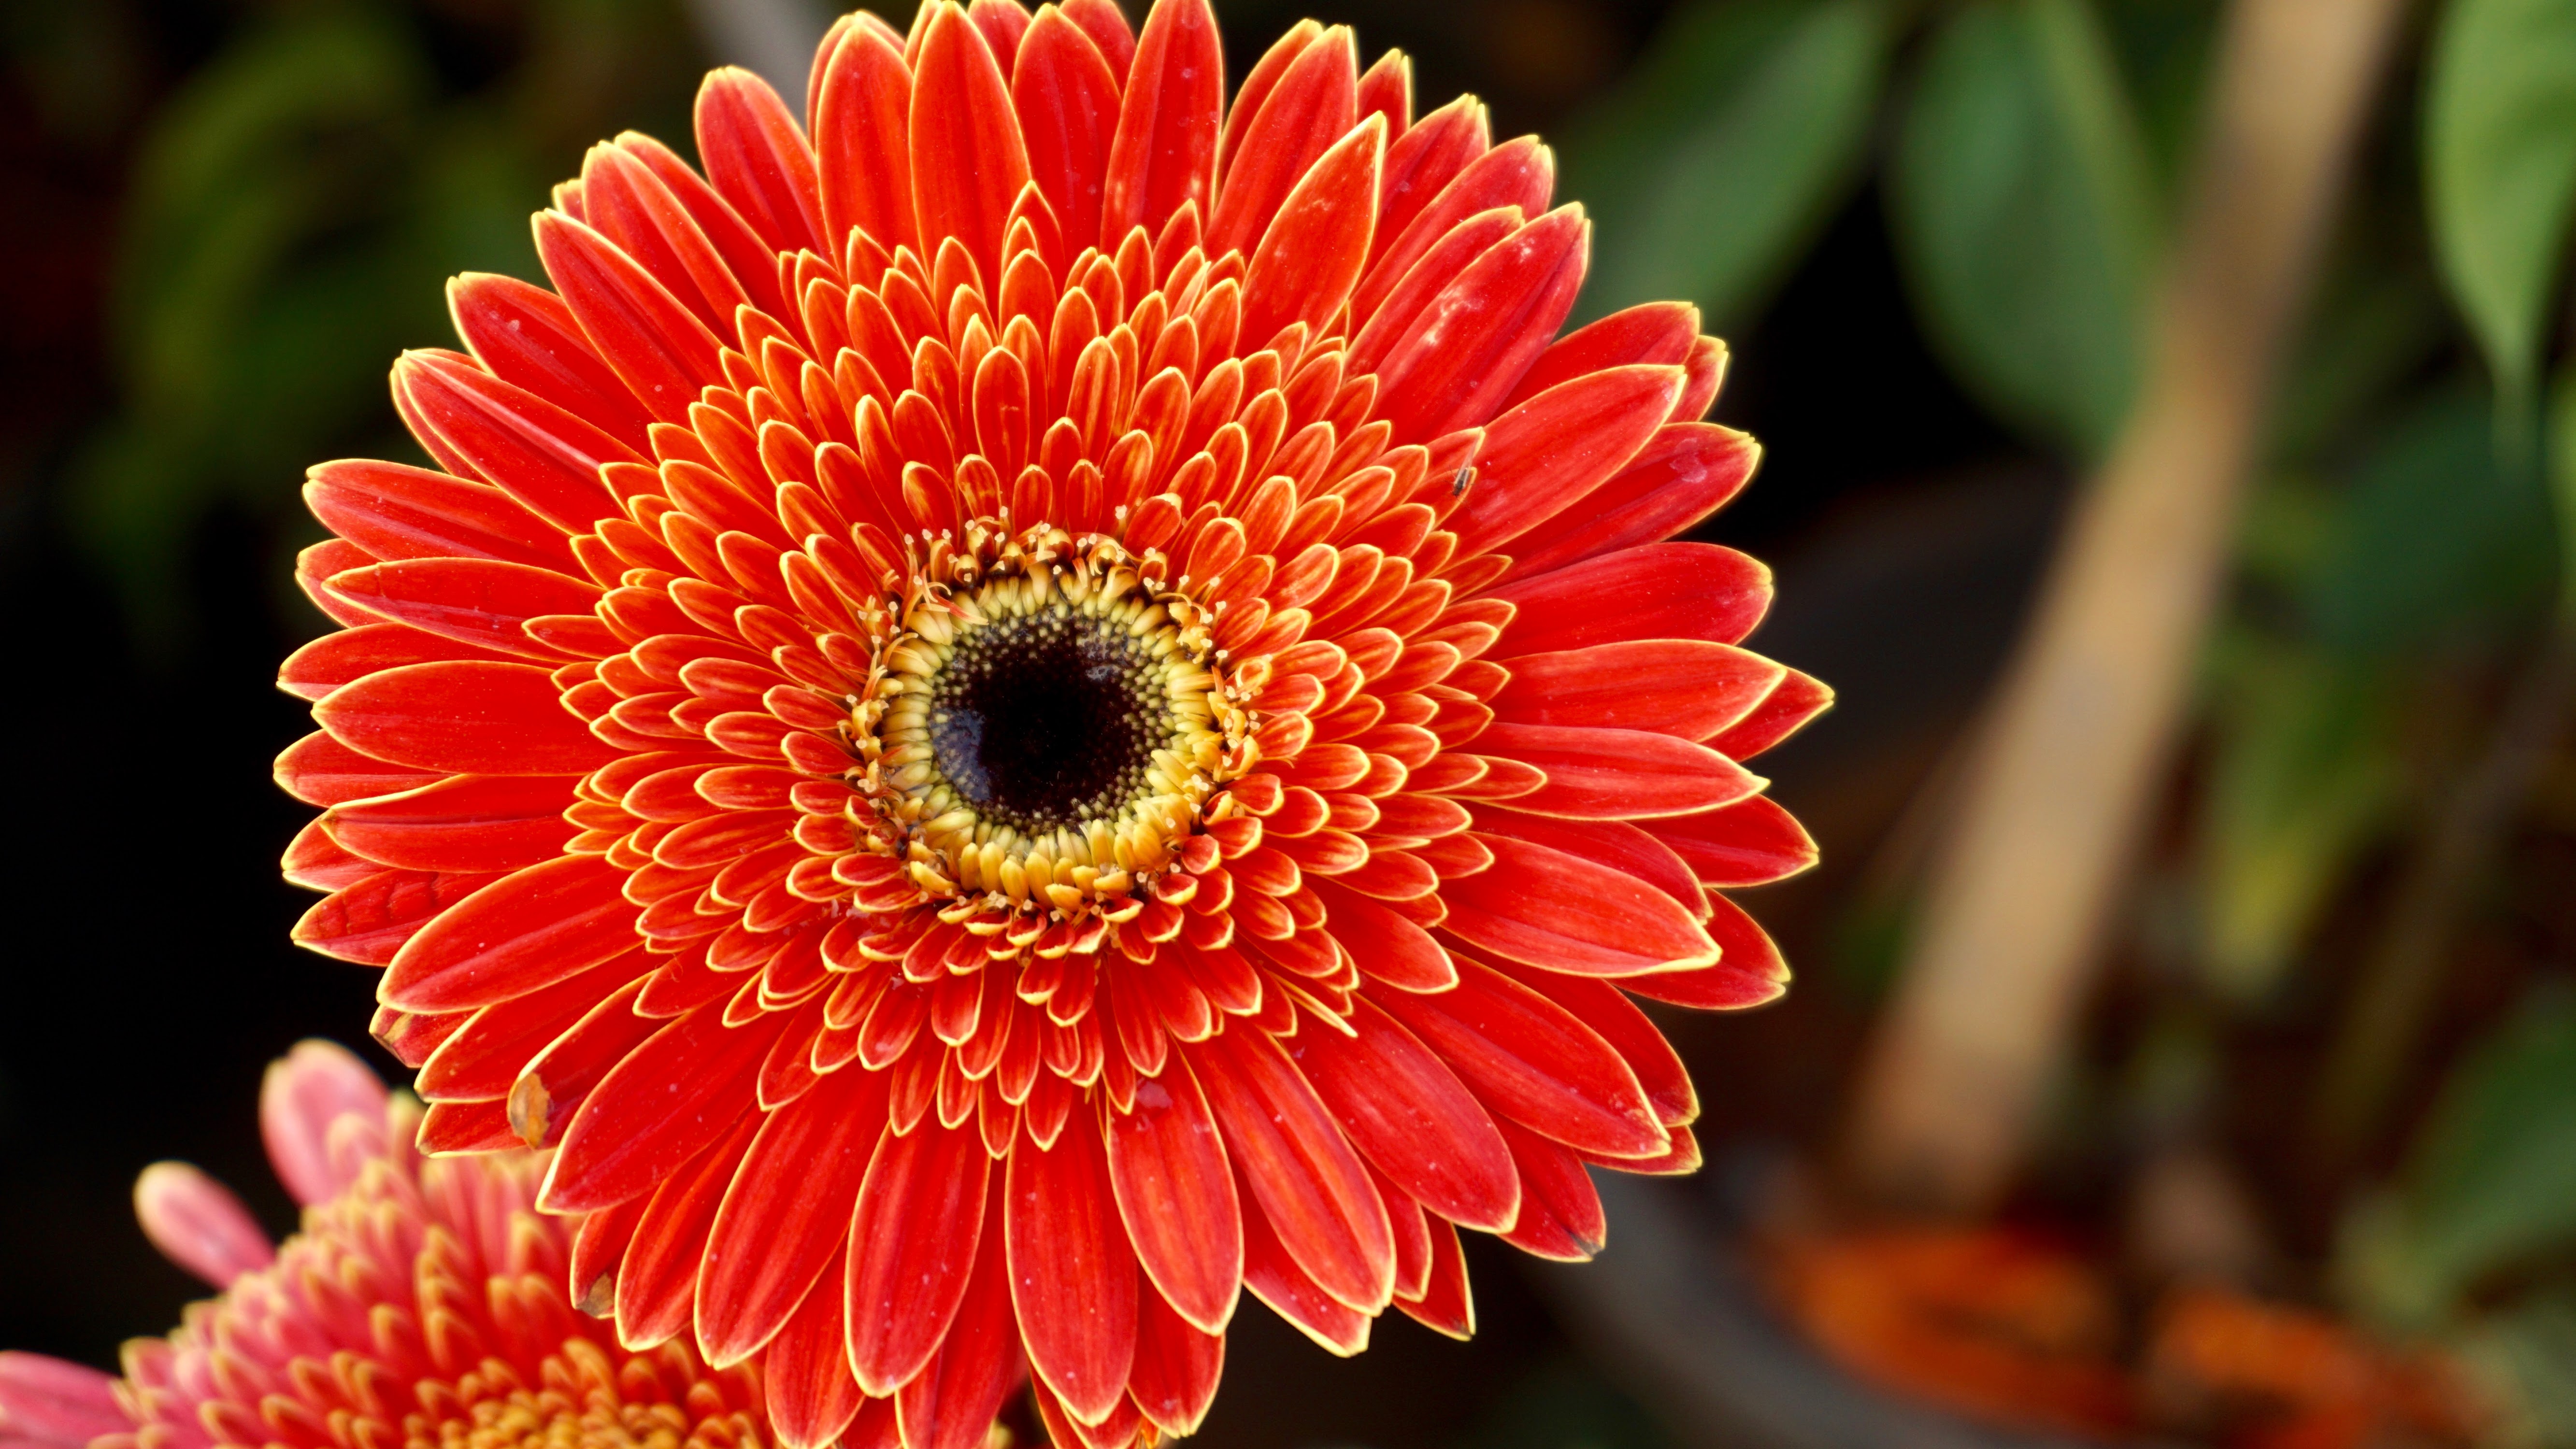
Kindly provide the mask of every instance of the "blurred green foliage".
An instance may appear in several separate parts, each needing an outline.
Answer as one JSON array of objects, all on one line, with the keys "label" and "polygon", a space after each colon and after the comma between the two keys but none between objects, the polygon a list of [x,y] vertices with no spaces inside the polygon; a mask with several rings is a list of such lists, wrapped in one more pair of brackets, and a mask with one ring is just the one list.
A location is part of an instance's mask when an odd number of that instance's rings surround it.
[{"label": "blurred green foliage", "polygon": [[[70,502],[74,528],[123,589],[144,640],[167,645],[185,633],[183,555],[201,520],[220,507],[268,518],[288,517],[305,466],[353,450],[412,455],[392,415],[383,371],[400,349],[445,339],[441,281],[468,268],[530,275],[536,263],[526,221],[552,179],[574,169],[581,144],[624,121],[680,117],[696,65],[677,17],[656,0],[535,0],[503,34],[436,34],[437,17],[370,0],[318,0],[257,11],[153,113],[137,146],[113,288],[112,345],[124,406],[78,461]],[[506,58],[486,75],[441,62],[440,43],[493,45]]]},{"label": "blurred green foliage", "polygon": [[[2266,417],[2265,446],[2242,526],[2238,590],[2206,658],[2200,754],[2182,843],[2190,978],[2160,1011],[2214,1033],[2329,993],[2311,943],[2338,909],[2384,930],[2387,892],[2363,886],[2372,869],[2421,846],[2466,763],[2503,747],[2497,703],[2576,629],[2576,366],[2543,416],[2538,392],[2561,334],[2576,195],[2576,0],[2438,0],[2414,85],[2391,86],[2308,318]],[[1720,328],[1750,323],[1817,234],[1822,217],[1873,175],[1920,329],[1959,387],[2029,445],[2077,469],[2101,455],[2128,411],[2173,196],[2189,162],[2220,7],[2208,0],[1973,0],[1869,8],[1853,0],[1713,0],[1687,9],[1566,145],[1567,190],[1597,202],[1604,221],[1589,311],[1599,314],[1658,295],[1691,295]],[[2576,988],[2538,992],[2451,1071],[2393,1186],[2352,1215],[2334,1273],[2352,1305],[2392,1326],[2450,1336],[2509,1383],[2523,1443],[2576,1444]],[[1907,904],[1864,889],[1843,934],[1881,959]]]},{"label": "blurred green foliage", "polygon": [[2418,1137],[2394,1190],[2353,1215],[2342,1263],[2348,1295],[2377,1315],[2410,1330],[2440,1327],[2481,1286],[2501,1271],[2561,1250],[2576,1239],[2576,993],[2554,988],[2537,994],[2456,1069]]},{"label": "blurred green foliage", "polygon": [[2379,672],[2251,630],[2230,630],[2213,653],[2211,724],[2219,743],[2209,767],[2195,882],[2201,892],[2204,968],[2211,985],[2230,1002],[2258,1002],[2272,991],[2355,856],[2384,831],[2403,796],[2403,769],[2393,741],[2388,683]]},{"label": "blurred green foliage", "polygon": [[1596,316],[1640,300],[1679,296],[1697,301],[1712,328],[1739,326],[1781,279],[1861,175],[1871,118],[1883,80],[1894,20],[1883,0],[1753,0],[1749,3],[1690,5],[1675,13],[1632,79],[1568,134],[1563,143],[1570,193],[1581,196],[1599,223],[1586,308]]},{"label": "blurred green foliage", "polygon": [[1901,118],[1889,170],[1890,213],[1927,330],[1968,389],[2009,422],[2079,458],[2098,456],[2121,421],[2136,382],[2141,308],[2156,227],[2145,151],[2116,66],[2094,13],[2078,0],[1993,0],[1961,9],[1933,36]]},{"label": "blurred green foliage", "polygon": [[2571,206],[2576,206],[2576,4],[2568,0],[2458,0],[2446,8],[2434,42],[2424,114],[2427,192],[2438,254],[2446,278],[2484,349],[2506,402],[2526,412],[2539,374],[2544,318],[2564,267]]}]

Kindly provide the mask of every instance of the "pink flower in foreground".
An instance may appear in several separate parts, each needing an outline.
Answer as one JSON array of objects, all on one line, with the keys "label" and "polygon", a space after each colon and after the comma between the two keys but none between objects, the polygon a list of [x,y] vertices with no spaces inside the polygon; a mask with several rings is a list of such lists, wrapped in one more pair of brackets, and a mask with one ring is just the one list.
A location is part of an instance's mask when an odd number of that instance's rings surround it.
[{"label": "pink flower in foreground", "polygon": [[[621,1347],[610,1325],[574,1311],[564,1298],[569,1225],[531,1207],[548,1155],[534,1151],[428,1160],[412,1147],[421,1108],[385,1088],[344,1048],[307,1041],[271,1068],[260,1103],[263,1132],[279,1178],[304,1208],[302,1230],[274,1249],[237,1198],[187,1164],[157,1163],[136,1183],[136,1210],[148,1235],[173,1261],[223,1291],[189,1308],[176,1332],[127,1344],[122,1379],[40,1355],[0,1352],[0,1449],[594,1449],[761,1449],[773,1440],[756,1370],[710,1371],[684,1339],[636,1353]],[[890,1404],[846,1433],[843,1449],[884,1449],[895,1442]]]}]

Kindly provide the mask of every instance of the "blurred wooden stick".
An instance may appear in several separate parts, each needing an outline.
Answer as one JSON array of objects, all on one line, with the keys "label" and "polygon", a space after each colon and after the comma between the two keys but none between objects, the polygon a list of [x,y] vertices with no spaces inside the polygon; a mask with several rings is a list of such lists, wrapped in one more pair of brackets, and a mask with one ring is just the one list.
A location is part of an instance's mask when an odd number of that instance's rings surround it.
[{"label": "blurred wooden stick", "polygon": [[1889,1204],[1956,1214],[1992,1204],[2017,1166],[2041,1096],[2061,1063],[2128,857],[2152,805],[2185,713],[2201,640],[2224,578],[2237,502],[2278,358],[2305,297],[2403,0],[2233,0],[2225,21],[2184,219],[2151,319],[2146,375],[2132,416],[2072,517],[2025,639],[1997,698],[1946,854],[1934,868],[1923,925],[1860,1082],[1846,1160],[1857,1188]]}]

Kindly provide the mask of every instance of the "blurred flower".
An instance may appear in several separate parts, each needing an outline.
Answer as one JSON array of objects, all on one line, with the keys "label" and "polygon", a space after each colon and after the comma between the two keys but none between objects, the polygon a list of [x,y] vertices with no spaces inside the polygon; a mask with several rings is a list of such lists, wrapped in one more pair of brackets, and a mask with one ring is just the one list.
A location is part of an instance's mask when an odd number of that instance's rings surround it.
[{"label": "blurred flower", "polygon": [[1895,1229],[1784,1238],[1773,1245],[1770,1267],[1782,1304],[1822,1349],[1855,1375],[1974,1414],[2006,1422],[2091,1435],[2116,1435],[2133,1426],[2133,1390],[2117,1358],[2118,1306],[2109,1281],[2091,1264],[2058,1246],[2013,1229],[1981,1229]]},{"label": "blurred flower", "polygon": [[299,651],[281,675],[324,725],[279,760],[286,788],[329,810],[288,852],[288,877],[333,892],[296,930],[309,947],[385,969],[377,1034],[420,1071],[431,1151],[562,1144],[540,1205],[585,1218],[570,1259],[574,1291],[639,1347],[689,1332],[712,1365],[763,1357],[778,1437],[819,1446],[888,1400],[911,1449],[973,1444],[1027,1361],[1051,1432],[1098,1448],[1192,1430],[1208,1407],[1240,1286],[1344,1354],[1390,1303],[1448,1333],[1472,1327],[1457,1224],[1559,1259],[1588,1257],[1604,1233],[1585,1165],[1689,1171],[1696,1098],[1677,1057],[1623,991],[1699,1008],[1767,1001],[1786,974],[1764,933],[1716,891],[1802,870],[1814,847],[1741,765],[1825,706],[1821,685],[1734,646],[1768,605],[1768,571],[1730,549],[1660,542],[1731,497],[1756,460],[1749,438],[1704,422],[1725,355],[1684,304],[1641,306],[1557,339],[1584,274],[1588,229],[1533,138],[1493,146],[1471,98],[1415,121],[1403,56],[1360,72],[1350,31],[1300,24],[1222,105],[1222,50],[1205,0],[1163,0],[1137,37],[1107,0],[1046,7],[928,5],[910,37],[852,15],[817,56],[805,126],[747,72],[712,74],[696,111],[706,179],[642,135],[599,146],[535,227],[555,293],[488,275],[452,287],[465,353],[413,352],[393,373],[403,415],[446,472],[354,461],[315,468],[307,497],[339,537],[306,553],[300,577],[344,630]]},{"label": "blurred flower", "polygon": [[2484,1441],[2494,1416],[2456,1360],[2429,1347],[2394,1348],[2333,1317],[2305,1308],[2261,1301],[2224,1287],[2204,1284],[2172,1290],[2158,1307],[2147,1353],[2146,1384],[2163,1418],[2179,1427],[2223,1428],[2225,1440],[2265,1449],[2354,1449],[2388,1443],[2447,1445]]},{"label": "blurred flower", "polygon": [[[343,1048],[309,1041],[271,1068],[260,1102],[263,1129],[278,1177],[305,1207],[301,1232],[273,1251],[248,1211],[220,1184],[184,1163],[156,1164],[136,1184],[137,1213],[149,1237],[175,1262],[223,1291],[191,1308],[170,1336],[128,1343],[122,1379],[34,1354],[0,1354],[0,1443],[120,1449],[285,1445],[305,1449],[611,1444],[697,1449],[758,1449],[769,1437],[753,1370],[711,1371],[684,1341],[630,1353],[607,1326],[573,1312],[560,1291],[569,1244],[565,1224],[532,1208],[546,1156],[530,1152],[424,1160],[410,1143],[421,1109],[410,1098],[394,1098]],[[892,1415],[881,1413],[846,1442],[855,1447],[886,1442]]]}]

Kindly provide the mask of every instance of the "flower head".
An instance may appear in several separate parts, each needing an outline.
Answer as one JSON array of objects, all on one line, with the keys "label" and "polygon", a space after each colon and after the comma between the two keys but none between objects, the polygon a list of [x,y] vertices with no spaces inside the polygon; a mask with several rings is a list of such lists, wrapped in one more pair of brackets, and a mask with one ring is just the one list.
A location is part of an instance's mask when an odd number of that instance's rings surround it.
[{"label": "flower head", "polygon": [[[136,1183],[136,1209],[148,1236],[175,1262],[223,1291],[189,1308],[175,1333],[126,1344],[122,1379],[33,1354],[0,1354],[0,1440],[61,1449],[260,1449],[760,1449],[770,1438],[756,1371],[711,1371],[683,1340],[630,1353],[606,1326],[572,1311],[561,1292],[569,1243],[565,1223],[532,1207],[545,1156],[525,1150],[486,1157],[423,1159],[412,1145],[420,1105],[389,1096],[364,1065],[338,1046],[308,1041],[270,1069],[261,1104],[263,1130],[278,1176],[305,1208],[301,1231],[276,1248],[228,1190],[187,1164],[157,1163]],[[891,1435],[891,1414],[881,1414],[877,1438],[853,1437],[853,1449]]]},{"label": "flower head", "polygon": [[1241,1286],[1335,1351],[1355,1352],[1389,1304],[1459,1335],[1472,1323],[1456,1225],[1578,1259],[1603,1235],[1585,1164],[1677,1172],[1696,1164],[1689,1079],[1629,993],[1700,1008],[1768,1000],[1786,976],[1768,940],[1718,889],[1795,872],[1813,847],[1741,764],[1824,707],[1815,682],[1735,646],[1768,604],[1768,571],[1727,548],[1661,541],[1724,503],[1755,463],[1750,439],[1703,421],[1725,357],[1685,304],[1641,306],[1559,338],[1584,274],[1588,228],[1535,139],[1493,145],[1471,98],[1416,119],[1400,55],[1360,71],[1348,29],[1294,28],[1223,105],[1222,56],[1206,0],[1163,0],[1135,35],[1110,2],[927,4],[909,37],[853,15],[824,41],[803,122],[749,74],[714,73],[696,111],[704,177],[641,135],[599,146],[535,226],[553,292],[493,276],[453,284],[464,353],[415,352],[395,366],[396,401],[442,472],[360,461],[315,468],[307,497],[338,537],[304,555],[305,587],[346,629],[299,651],[282,672],[323,726],[280,759],[280,780],[327,812],[288,852],[289,877],[333,892],[297,928],[307,946],[384,969],[377,1034],[419,1068],[432,1151],[561,1143],[539,1203],[584,1219],[569,1267],[575,1294],[639,1347],[688,1333],[711,1364],[765,1360],[779,1437],[813,1446],[889,1395],[910,1449],[971,1443],[1025,1362],[1052,1433],[1097,1448],[1191,1430],[1207,1407]]}]

